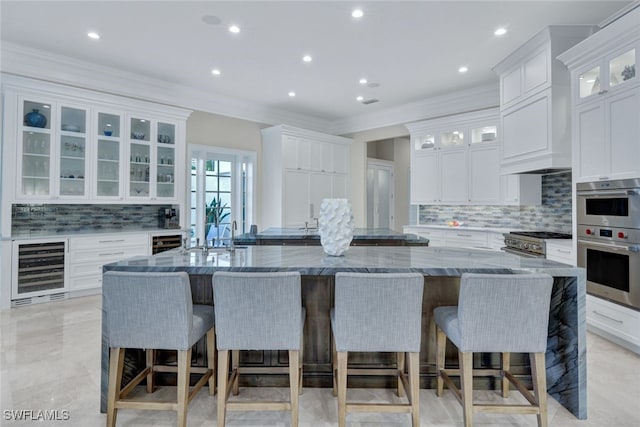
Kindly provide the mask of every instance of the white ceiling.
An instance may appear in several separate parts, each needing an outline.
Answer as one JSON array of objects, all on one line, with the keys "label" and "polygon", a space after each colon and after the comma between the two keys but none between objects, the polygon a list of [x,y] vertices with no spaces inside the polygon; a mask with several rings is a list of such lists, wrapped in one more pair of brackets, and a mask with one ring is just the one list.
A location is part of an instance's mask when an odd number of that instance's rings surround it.
[{"label": "white ceiling", "polygon": [[[387,109],[453,92],[498,82],[491,68],[546,25],[597,24],[632,2],[628,1],[226,1],[21,1],[1,0],[0,5],[2,41],[164,81],[171,85],[193,89],[211,98],[229,98],[277,111],[299,114],[330,122],[374,113],[381,114]],[[355,100],[357,95],[379,99],[379,103],[364,105]],[[220,25],[207,25],[202,18],[206,15],[218,16]],[[381,85],[375,88],[363,87],[357,81],[362,77]],[[351,17],[351,10],[357,6],[365,12],[359,21]],[[496,37],[492,32],[501,25],[508,29],[506,36]],[[102,37],[97,42],[86,37],[88,31],[97,31]],[[240,34],[231,34],[227,29],[231,23],[241,27]],[[311,64],[302,63],[301,57],[308,53],[314,58]],[[466,74],[458,74],[457,69],[463,65],[470,67]],[[215,66],[223,73],[216,77],[210,73]],[[294,99],[287,95],[292,89],[297,95]]]}]

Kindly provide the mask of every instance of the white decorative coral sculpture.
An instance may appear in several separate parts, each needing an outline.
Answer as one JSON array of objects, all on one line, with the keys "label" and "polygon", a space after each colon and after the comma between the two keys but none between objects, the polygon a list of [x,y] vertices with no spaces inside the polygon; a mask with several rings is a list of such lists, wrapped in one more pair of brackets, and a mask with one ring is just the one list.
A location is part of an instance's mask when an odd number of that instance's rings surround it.
[{"label": "white decorative coral sculpture", "polygon": [[351,204],[347,199],[324,199],[321,204],[319,216],[319,232],[323,248],[325,253],[332,256],[340,256],[348,249],[353,238],[354,220],[352,215]]}]

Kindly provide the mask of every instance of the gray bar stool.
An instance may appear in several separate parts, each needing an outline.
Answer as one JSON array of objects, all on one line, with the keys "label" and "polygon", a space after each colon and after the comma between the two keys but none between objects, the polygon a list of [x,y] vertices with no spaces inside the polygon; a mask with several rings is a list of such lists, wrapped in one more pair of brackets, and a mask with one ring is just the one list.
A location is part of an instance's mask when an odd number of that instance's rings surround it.
[{"label": "gray bar stool", "polygon": [[[361,273],[337,273],[335,277],[335,307],[331,312],[331,320],[333,336],[333,354],[334,392],[338,397],[338,418],[340,427],[346,426],[346,412],[407,412],[411,414],[413,427],[419,427],[419,355],[421,339],[421,328],[424,276],[416,273],[386,274]],[[402,397],[407,390],[408,404],[396,404],[348,403],[346,399],[348,374],[363,375],[394,375],[398,377],[398,395]],[[395,352],[397,359],[397,369],[347,369],[348,352]],[[405,375],[405,353],[409,353],[408,362],[409,379]]]},{"label": "gray bar stool", "polygon": [[[547,343],[549,312],[553,278],[545,274],[473,274],[465,273],[461,280],[458,306],[438,307],[433,311],[437,334],[437,395],[442,396],[445,381],[463,407],[465,427],[473,426],[473,412],[537,414],[538,426],[547,426],[547,408],[545,354]],[[531,405],[499,404],[473,404],[473,375],[480,376],[502,376],[502,397],[508,397],[509,381],[513,384]],[[513,352],[530,354],[533,394],[510,372],[510,356]],[[473,352],[502,352],[502,366],[500,370],[484,369],[473,369]],[[460,369],[444,369],[446,337],[458,348]],[[461,375],[461,392],[452,381],[450,375]]]},{"label": "gray bar stool", "polygon": [[[137,409],[172,410],[177,412],[179,426],[186,426],[188,404],[198,391],[208,382],[210,396],[215,393],[215,348],[214,311],[212,306],[193,304],[188,273],[183,272],[173,273],[134,273],[109,271],[103,275],[103,304],[105,312],[110,351],[107,414],[107,427],[115,426],[118,408]],[[147,378],[147,392],[153,392],[153,372],[177,372],[177,401],[165,402],[125,398],[143,379]],[[126,347],[146,349],[147,367],[122,389],[123,365]],[[208,368],[191,367],[192,347],[206,334]],[[178,350],[178,367],[154,365],[154,349]],[[189,393],[190,373],[204,374]]]},{"label": "gray bar stool", "polygon": [[[216,323],[218,358],[218,388],[217,426],[224,427],[227,410],[254,410],[291,411],[291,425],[295,427],[298,423],[298,396],[302,389],[302,332],[304,325],[305,311],[302,307],[300,274],[296,272],[260,273],[242,273],[216,272],[213,276],[213,289]],[[290,401],[227,401],[231,388],[238,395],[238,381],[240,373],[288,373],[290,381]],[[288,350],[289,360],[289,368],[251,368],[239,367],[239,350]],[[232,351],[232,372],[229,377],[229,351]]]}]

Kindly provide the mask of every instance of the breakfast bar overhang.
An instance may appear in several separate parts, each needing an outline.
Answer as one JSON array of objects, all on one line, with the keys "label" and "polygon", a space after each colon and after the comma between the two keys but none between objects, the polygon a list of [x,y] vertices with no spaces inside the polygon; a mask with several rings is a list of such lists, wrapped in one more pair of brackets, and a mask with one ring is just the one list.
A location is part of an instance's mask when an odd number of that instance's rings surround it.
[{"label": "breakfast bar overhang", "polygon": [[[331,343],[329,311],[333,304],[334,275],[338,272],[382,273],[387,272],[419,272],[425,276],[420,361],[421,388],[433,388],[435,383],[435,330],[432,318],[433,309],[438,306],[457,304],[460,275],[466,272],[507,274],[512,273],[525,274],[535,272],[546,273],[554,277],[546,357],[548,393],[578,418],[587,418],[586,380],[586,327],[585,310],[586,290],[584,270],[544,259],[526,258],[501,252],[469,249],[410,246],[376,247],[352,247],[341,257],[326,256],[320,246],[248,246],[233,251],[186,251],[179,249],[153,256],[132,258],[103,266],[104,271],[157,272],[186,271],[190,276],[194,303],[213,304],[211,276],[216,271],[258,272],[281,271],[299,271],[302,276],[302,299],[308,315],[304,330],[304,385],[314,387],[331,387]],[[281,355],[247,352],[241,356],[241,364],[272,366],[286,364]],[[101,390],[101,411],[106,411],[106,401],[108,358],[108,343],[103,310]],[[381,354],[372,359],[356,354],[349,361],[350,367],[391,366],[396,360],[391,355]],[[480,354],[473,364],[485,366],[495,365],[499,358],[494,354]],[[263,378],[252,376],[244,379],[245,383],[279,384],[277,378]],[[364,378],[355,378],[355,386],[381,386]],[[457,364],[456,354],[449,347],[447,363]],[[528,363],[522,363],[522,376],[528,375]],[[494,383],[488,382],[482,387],[493,388]]]}]

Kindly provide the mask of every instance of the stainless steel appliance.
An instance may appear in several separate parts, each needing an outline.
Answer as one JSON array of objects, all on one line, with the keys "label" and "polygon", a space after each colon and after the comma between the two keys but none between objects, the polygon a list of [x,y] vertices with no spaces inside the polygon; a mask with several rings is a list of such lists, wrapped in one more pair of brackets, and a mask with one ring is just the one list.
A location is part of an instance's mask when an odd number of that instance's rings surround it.
[{"label": "stainless steel appliance", "polygon": [[503,251],[523,256],[538,258],[546,258],[546,239],[572,239],[571,234],[541,231],[514,231],[509,233],[504,233],[505,241],[505,247],[502,248]]},{"label": "stainless steel appliance", "polygon": [[640,179],[629,179],[627,180],[603,181],[587,183],[578,183],[576,187],[577,224],[588,225],[599,225],[632,229],[640,229]]},{"label": "stainless steel appliance", "polygon": [[577,247],[577,264],[586,270],[588,293],[640,310],[640,179],[577,184],[577,232],[578,236]]},{"label": "stainless steel appliance", "polygon": [[161,225],[166,229],[175,229],[180,228],[179,222],[179,218],[178,209],[174,208],[164,208],[166,209],[161,209],[159,213],[160,217]]},{"label": "stainless steel appliance", "polygon": [[175,235],[160,235],[152,237],[152,254],[156,254],[167,251],[172,249],[182,247],[183,234],[177,234]]}]

